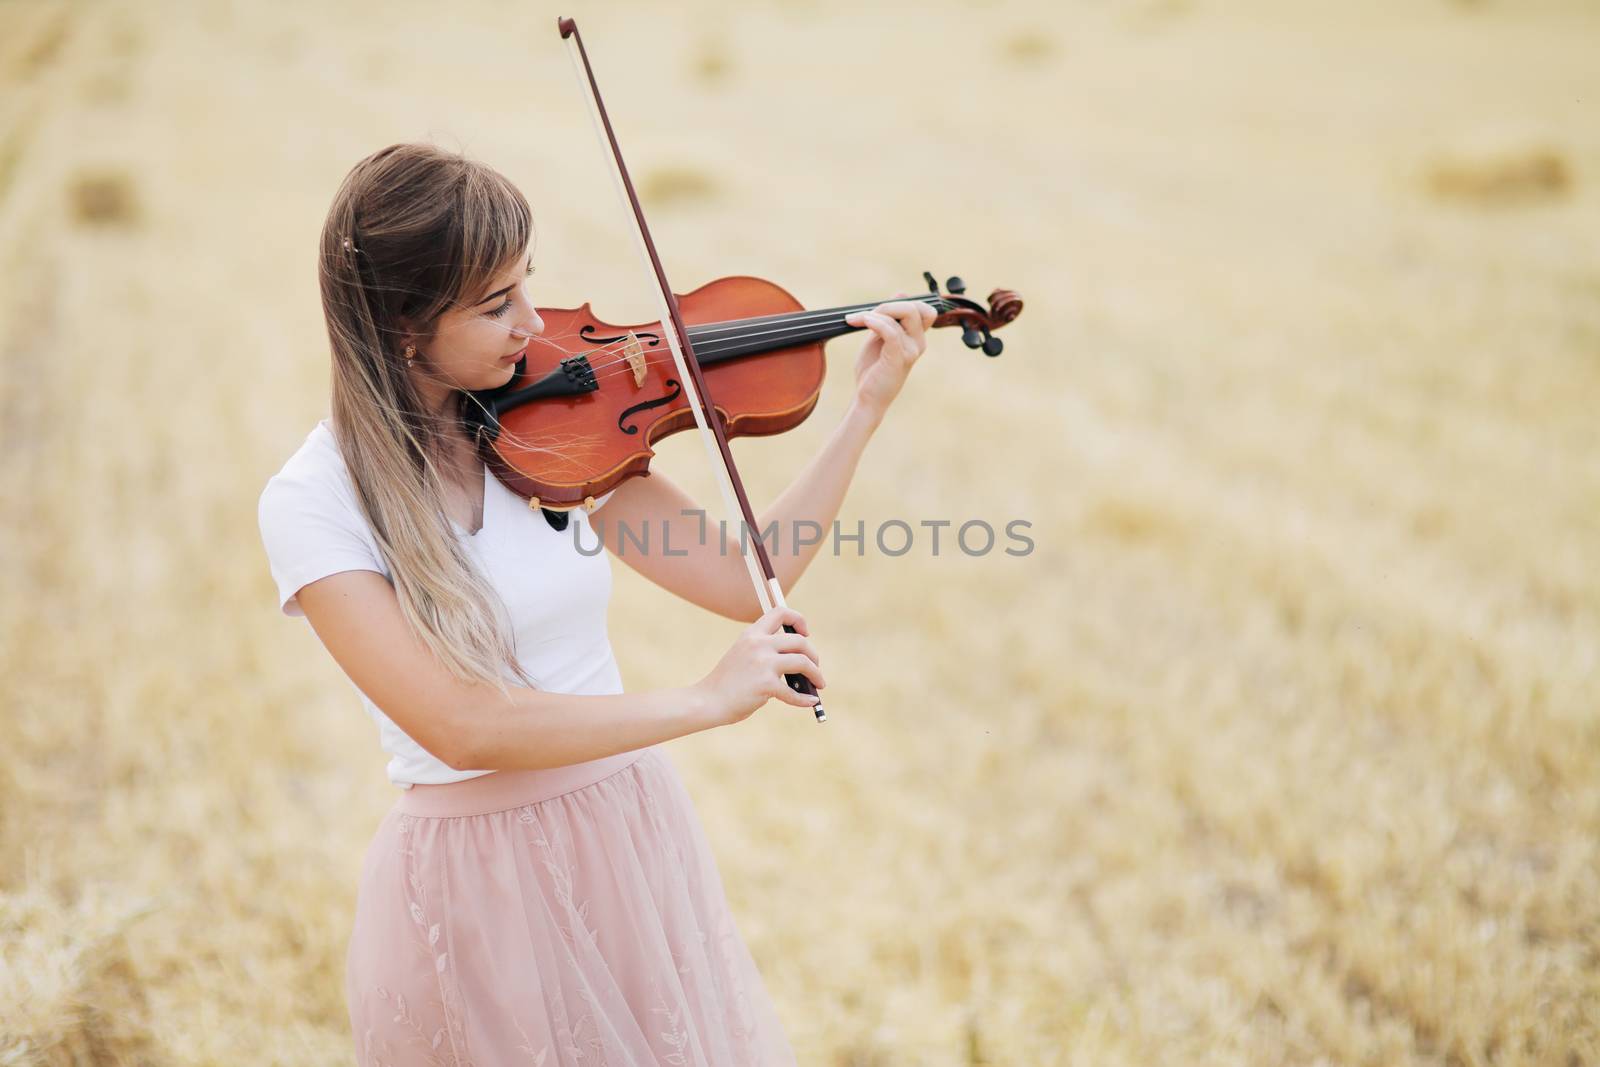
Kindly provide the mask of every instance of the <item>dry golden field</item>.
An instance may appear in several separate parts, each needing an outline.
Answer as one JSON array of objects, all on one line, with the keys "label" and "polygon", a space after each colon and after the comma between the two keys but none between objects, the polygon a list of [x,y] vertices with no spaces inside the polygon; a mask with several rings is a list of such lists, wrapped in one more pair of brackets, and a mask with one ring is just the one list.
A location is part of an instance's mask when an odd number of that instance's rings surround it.
[{"label": "dry golden field", "polygon": [[[775,705],[743,724],[670,744],[712,838],[734,908],[803,1063],[829,1065],[1600,1064],[1600,6],[1584,2],[1007,2],[504,5],[0,1],[0,1065],[349,1064],[343,957],[362,851],[393,797],[370,721],[305,622],[278,616],[255,521],[259,489],[327,409],[327,352],[314,278],[315,239],[337,183],[354,161],[393,140],[432,139],[489,160],[521,185],[538,215],[536,301],[631,321],[652,316],[648,287],[553,19],[576,14],[671,277],[681,292],[728,273],[769,276],[814,306],[893,297],[930,271],[1020,291],[1028,305],[993,361],[940,332],[864,458],[841,521],[1029,520],[1034,553],[824,554],[791,593],[829,662],[828,725]],[[616,566],[612,635],[630,689],[687,684],[711,667],[737,631]],[[756,506],[774,497],[821,443],[847,398],[856,339],[839,340],[820,409],[793,433],[734,446]],[[661,448],[660,467],[715,507],[700,443],[684,434]]]}]

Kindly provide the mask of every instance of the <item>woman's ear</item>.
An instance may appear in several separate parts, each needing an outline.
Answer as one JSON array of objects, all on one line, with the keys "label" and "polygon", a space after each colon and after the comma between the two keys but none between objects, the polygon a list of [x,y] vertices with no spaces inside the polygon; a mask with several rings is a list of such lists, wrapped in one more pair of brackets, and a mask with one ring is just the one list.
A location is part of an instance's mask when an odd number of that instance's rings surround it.
[{"label": "woman's ear", "polygon": [[400,319],[396,325],[396,350],[403,355],[407,350],[408,346],[418,353],[423,350],[426,339],[424,332],[414,323],[407,319]]}]

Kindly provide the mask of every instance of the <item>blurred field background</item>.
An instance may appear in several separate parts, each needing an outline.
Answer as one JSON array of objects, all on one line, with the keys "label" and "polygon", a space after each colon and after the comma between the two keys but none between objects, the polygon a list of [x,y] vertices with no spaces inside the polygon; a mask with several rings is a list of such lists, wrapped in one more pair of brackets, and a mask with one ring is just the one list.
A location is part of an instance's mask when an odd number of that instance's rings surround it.
[{"label": "blurred field background", "polygon": [[[829,725],[781,709],[670,745],[712,837],[739,921],[806,1065],[1600,1064],[1600,9],[1590,2],[1235,2],[606,4],[4,3],[0,24],[0,1064],[336,1064],[353,1060],[341,982],[359,861],[394,792],[357,696],[304,623],[278,616],[255,522],[259,489],[327,410],[327,352],[313,274],[316,236],[338,181],[356,160],[391,141],[431,139],[487,159],[525,189],[538,215],[536,303],[652,318],[649,292],[553,18],[578,18],[670,276],[682,292],[726,274],[761,274],[818,307],[919,291],[921,270],[1021,292],[1028,308],[990,361],[940,332],[868,452],[840,520],[1029,520],[1036,551],[969,558],[921,538],[906,556],[820,557],[789,599],[808,616],[829,667]],[[709,669],[739,628],[670,598],[617,562],[612,635],[630,689],[687,684]],[[837,340],[820,409],[794,433],[734,446],[757,506],[775,496],[825,438],[847,399],[857,338]],[[700,443],[680,435],[656,462],[715,507]]]}]

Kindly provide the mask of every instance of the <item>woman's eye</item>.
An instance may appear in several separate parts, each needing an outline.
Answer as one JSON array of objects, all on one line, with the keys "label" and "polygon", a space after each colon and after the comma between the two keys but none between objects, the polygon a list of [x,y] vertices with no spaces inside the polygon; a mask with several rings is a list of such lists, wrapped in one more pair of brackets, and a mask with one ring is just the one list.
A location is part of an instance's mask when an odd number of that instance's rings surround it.
[{"label": "woman's eye", "polygon": [[[493,310],[486,313],[492,317],[502,317],[510,310],[512,303],[512,299],[508,296],[504,304]],[[527,268],[525,274],[530,277],[535,271],[535,267],[530,264]]]}]

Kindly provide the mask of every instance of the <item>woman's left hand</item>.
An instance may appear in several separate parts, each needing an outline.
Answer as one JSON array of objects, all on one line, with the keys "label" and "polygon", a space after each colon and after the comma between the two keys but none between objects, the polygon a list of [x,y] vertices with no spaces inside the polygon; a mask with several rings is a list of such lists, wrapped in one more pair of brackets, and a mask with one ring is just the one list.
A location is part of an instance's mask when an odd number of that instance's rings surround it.
[{"label": "woman's left hand", "polygon": [[865,326],[872,334],[863,346],[856,362],[856,403],[880,419],[899,392],[916,360],[926,348],[925,330],[937,318],[937,312],[930,304],[909,300],[896,300],[881,304],[871,310],[847,315],[844,321],[853,326]]}]

